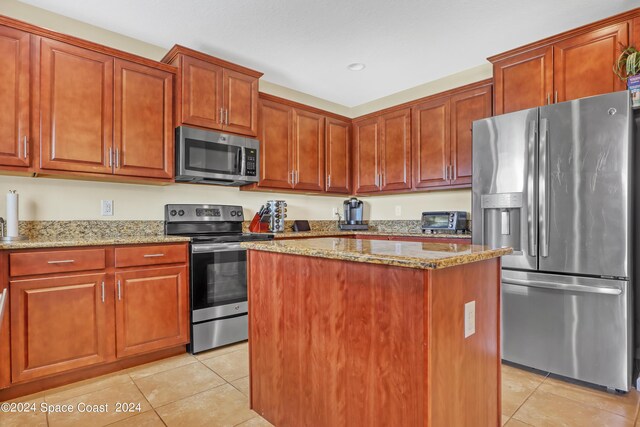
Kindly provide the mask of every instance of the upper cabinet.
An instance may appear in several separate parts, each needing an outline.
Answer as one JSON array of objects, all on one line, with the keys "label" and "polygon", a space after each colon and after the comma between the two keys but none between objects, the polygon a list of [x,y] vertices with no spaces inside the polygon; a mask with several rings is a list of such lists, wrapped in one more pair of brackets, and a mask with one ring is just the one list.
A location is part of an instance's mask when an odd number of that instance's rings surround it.
[{"label": "upper cabinet", "polygon": [[413,127],[413,188],[417,190],[435,188],[457,188],[470,186],[472,174],[472,122],[491,116],[492,85],[490,80],[485,80],[435,96],[412,107]]},{"label": "upper cabinet", "polygon": [[258,184],[242,187],[243,190],[260,189],[274,189],[297,190],[308,192],[316,192],[349,193],[350,183],[350,123],[349,119],[270,95],[260,93],[258,137],[260,141],[260,180]]},{"label": "upper cabinet", "polygon": [[380,121],[379,117],[374,117],[359,121],[355,121],[353,125],[354,143],[353,149],[354,153],[353,176],[354,174],[354,190],[355,194],[374,192],[380,191]]},{"label": "upper cabinet", "polygon": [[617,91],[626,89],[625,83],[614,74],[612,67],[620,52],[620,46],[629,44],[633,21],[626,13],[617,18],[620,22],[615,22],[615,17],[574,30],[489,58],[493,65],[495,90],[494,109],[495,114],[501,114],[548,104]]},{"label": "upper cabinet", "polygon": [[256,136],[258,131],[258,80],[263,74],[176,44],[164,58],[163,62],[170,63],[178,68],[178,78],[175,101],[176,125],[188,125],[252,136]]},{"label": "upper cabinet", "polygon": [[29,148],[30,134],[29,130],[30,122],[30,34],[10,27],[0,26],[0,112],[0,165],[12,167],[25,168],[30,167],[30,152]]}]

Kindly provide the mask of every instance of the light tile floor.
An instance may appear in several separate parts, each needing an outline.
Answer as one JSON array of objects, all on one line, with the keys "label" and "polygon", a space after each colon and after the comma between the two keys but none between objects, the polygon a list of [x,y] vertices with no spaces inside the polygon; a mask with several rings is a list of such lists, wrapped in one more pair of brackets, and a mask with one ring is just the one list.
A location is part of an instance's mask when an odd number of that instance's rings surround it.
[{"label": "light tile floor", "polygon": [[[259,427],[272,425],[248,408],[248,353],[246,342],[193,356],[185,354],[116,373],[76,383],[17,399],[16,402],[33,402],[39,410],[41,404],[51,405],[109,404],[108,413],[46,413],[40,411],[18,414],[0,412],[0,427],[25,426],[133,426],[137,427],[174,426],[226,426]],[[535,426],[599,427],[640,426],[638,415],[640,393],[633,391],[624,395],[612,394],[505,365],[503,369],[502,424],[508,427]],[[114,412],[115,404],[123,401],[141,404],[132,412]]]}]

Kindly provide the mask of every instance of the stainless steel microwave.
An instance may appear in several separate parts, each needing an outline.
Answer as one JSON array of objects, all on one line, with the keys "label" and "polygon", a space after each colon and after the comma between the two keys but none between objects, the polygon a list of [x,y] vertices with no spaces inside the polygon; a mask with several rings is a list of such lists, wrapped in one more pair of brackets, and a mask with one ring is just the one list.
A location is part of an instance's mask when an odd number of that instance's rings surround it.
[{"label": "stainless steel microwave", "polygon": [[258,182],[259,178],[259,141],[255,139],[229,134],[193,128],[185,126],[176,127],[176,151],[175,159],[176,181],[237,186]]}]

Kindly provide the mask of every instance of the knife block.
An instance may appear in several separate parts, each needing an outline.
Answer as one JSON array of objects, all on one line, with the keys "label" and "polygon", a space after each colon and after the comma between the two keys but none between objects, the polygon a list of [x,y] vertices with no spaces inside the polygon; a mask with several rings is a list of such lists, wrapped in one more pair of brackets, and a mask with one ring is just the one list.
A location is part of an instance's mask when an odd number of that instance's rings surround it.
[{"label": "knife block", "polygon": [[269,232],[269,223],[264,223],[260,222],[261,218],[259,214],[257,213],[256,213],[253,218],[251,222],[250,221],[249,230],[251,232]]}]

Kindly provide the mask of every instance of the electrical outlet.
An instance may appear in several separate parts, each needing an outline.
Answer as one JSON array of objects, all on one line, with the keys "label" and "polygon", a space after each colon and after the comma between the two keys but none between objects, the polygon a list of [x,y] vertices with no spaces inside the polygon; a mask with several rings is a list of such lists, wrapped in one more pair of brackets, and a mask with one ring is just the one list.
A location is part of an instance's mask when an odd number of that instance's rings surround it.
[{"label": "electrical outlet", "polygon": [[475,333],[475,301],[472,301],[465,304],[464,309],[464,324],[465,338],[467,338]]},{"label": "electrical outlet", "polygon": [[104,216],[113,216],[113,200],[101,200],[101,215]]},{"label": "electrical outlet", "polygon": [[395,208],[395,216],[399,216],[398,217],[402,215],[402,210],[400,205],[396,205]]},{"label": "electrical outlet", "polygon": [[339,211],[340,210],[336,207],[334,207],[333,209],[333,213],[334,217],[336,215],[338,215]]}]

